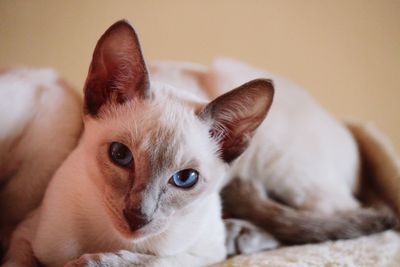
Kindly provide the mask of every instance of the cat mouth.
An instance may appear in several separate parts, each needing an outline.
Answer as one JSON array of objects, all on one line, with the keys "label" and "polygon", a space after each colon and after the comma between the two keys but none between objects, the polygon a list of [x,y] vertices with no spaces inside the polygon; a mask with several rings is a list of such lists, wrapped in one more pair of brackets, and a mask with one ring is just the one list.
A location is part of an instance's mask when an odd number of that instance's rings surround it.
[{"label": "cat mouth", "polygon": [[131,232],[136,232],[144,227],[149,224],[152,220],[153,219],[148,219],[148,217],[144,215],[139,212],[130,210],[131,209],[124,209],[123,214],[127,223],[128,223]]},{"label": "cat mouth", "polygon": [[120,233],[129,238],[142,238],[147,236],[146,231],[148,225],[153,222],[153,219],[147,219],[143,216],[135,216],[135,213],[124,210],[122,211],[116,207],[113,203],[114,203],[109,197],[105,196],[105,205],[113,225]]}]

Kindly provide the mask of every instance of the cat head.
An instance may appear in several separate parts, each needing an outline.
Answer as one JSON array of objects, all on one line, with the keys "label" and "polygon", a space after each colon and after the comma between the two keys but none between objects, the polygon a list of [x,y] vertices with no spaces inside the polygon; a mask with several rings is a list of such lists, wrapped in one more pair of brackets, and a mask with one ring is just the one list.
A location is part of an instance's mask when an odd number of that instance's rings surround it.
[{"label": "cat head", "polygon": [[150,81],[137,36],[133,28],[125,21],[119,21],[110,27],[99,40],[95,49],[84,89],[84,112],[85,132],[81,142],[85,149],[87,172],[96,187],[96,191],[112,225],[126,238],[140,238],[159,233],[178,221],[208,197],[220,189],[230,163],[238,157],[246,149],[253,134],[265,117],[272,102],[273,94],[273,87],[270,81],[261,79],[251,81],[227,93],[208,103],[187,101],[170,93],[168,85]]}]

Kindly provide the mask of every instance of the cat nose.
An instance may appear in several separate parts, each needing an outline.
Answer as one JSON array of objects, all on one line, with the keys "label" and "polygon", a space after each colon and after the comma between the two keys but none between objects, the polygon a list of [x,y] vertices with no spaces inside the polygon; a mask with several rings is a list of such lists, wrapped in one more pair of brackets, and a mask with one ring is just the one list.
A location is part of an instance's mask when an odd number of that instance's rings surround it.
[{"label": "cat nose", "polygon": [[123,213],[126,220],[128,224],[131,231],[133,232],[140,229],[141,228],[150,222],[150,221],[146,215],[142,213],[140,209],[124,209]]}]

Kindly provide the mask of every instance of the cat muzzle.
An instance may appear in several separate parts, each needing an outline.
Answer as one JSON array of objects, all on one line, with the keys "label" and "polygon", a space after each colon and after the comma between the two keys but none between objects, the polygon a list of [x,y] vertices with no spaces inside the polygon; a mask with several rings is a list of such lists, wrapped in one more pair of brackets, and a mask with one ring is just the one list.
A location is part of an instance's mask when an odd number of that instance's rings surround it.
[{"label": "cat muzzle", "polygon": [[148,217],[139,210],[135,209],[125,209],[123,212],[125,218],[128,224],[130,229],[132,232],[136,231],[140,229],[146,225],[151,221]]}]

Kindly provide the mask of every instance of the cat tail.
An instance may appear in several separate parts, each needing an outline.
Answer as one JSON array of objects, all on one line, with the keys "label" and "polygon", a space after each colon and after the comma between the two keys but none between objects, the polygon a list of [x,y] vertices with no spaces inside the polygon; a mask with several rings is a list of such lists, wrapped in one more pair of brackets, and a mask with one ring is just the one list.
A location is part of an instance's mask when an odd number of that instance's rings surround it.
[{"label": "cat tail", "polygon": [[259,206],[260,210],[254,210],[253,215],[246,216],[246,220],[248,220],[257,226],[265,230],[281,242],[285,244],[300,244],[321,242],[329,240],[349,239],[371,234],[394,228],[398,225],[398,221],[394,212],[386,205],[378,205],[367,208],[360,208],[355,210],[343,212],[339,212],[333,215],[322,215],[306,211],[299,211],[268,199]]},{"label": "cat tail", "polygon": [[[347,125],[354,137],[358,145],[362,160],[362,176],[363,178],[361,192],[365,191],[369,196],[360,196],[368,199],[363,199],[365,201],[375,203],[383,200],[391,206],[399,216],[400,212],[400,157],[396,153],[394,147],[385,135],[381,132],[371,123],[361,124],[362,123],[349,122]],[[371,188],[375,188],[375,197],[373,200],[367,198],[371,196]]]},{"label": "cat tail", "polygon": [[284,244],[299,244],[323,242],[329,240],[348,239],[379,232],[398,226],[398,220],[393,210],[387,204],[379,203],[367,208],[360,208],[343,212],[338,212],[331,215],[325,215],[303,210],[294,209],[269,198],[260,198],[252,187],[250,181],[243,181],[239,179],[235,179],[228,184],[222,192],[223,206],[228,218],[236,218],[245,220],[264,230],[280,242]]},{"label": "cat tail", "polygon": [[[381,133],[371,125],[365,125],[349,124],[348,126],[357,141],[363,161],[363,173],[362,190],[363,194],[359,197],[370,206],[353,210],[338,212],[332,215],[324,215],[302,210],[295,209],[268,198],[261,199],[250,195],[256,195],[254,186],[249,181],[233,180],[222,192],[224,207],[234,217],[246,220],[266,231],[282,243],[287,244],[299,244],[320,242],[329,240],[348,239],[379,232],[400,226],[398,220],[400,197],[400,159],[394,154],[393,148]],[[247,195],[242,194],[247,190]]]}]

